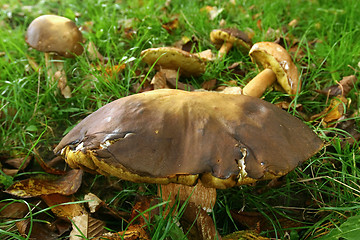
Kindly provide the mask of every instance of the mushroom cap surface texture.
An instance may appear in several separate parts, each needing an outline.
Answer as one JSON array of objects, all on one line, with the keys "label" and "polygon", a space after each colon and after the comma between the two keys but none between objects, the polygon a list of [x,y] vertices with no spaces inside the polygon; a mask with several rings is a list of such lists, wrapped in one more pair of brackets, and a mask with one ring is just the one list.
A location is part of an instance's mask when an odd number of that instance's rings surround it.
[{"label": "mushroom cap surface texture", "polygon": [[74,22],[67,18],[55,15],[42,15],[31,22],[27,30],[26,34],[25,39],[29,46],[39,51],[46,52],[54,52],[63,57],[72,58],[76,55],[81,55],[83,51],[82,41],[83,41],[81,33]]},{"label": "mushroom cap surface texture", "polygon": [[151,48],[141,51],[142,60],[151,66],[155,63],[155,69],[159,70],[163,68],[164,69],[168,69],[179,70],[180,74],[186,76],[198,76],[204,73],[206,66],[205,61],[202,60],[198,55],[187,52],[177,48],[171,47],[162,47],[158,48]]},{"label": "mushroom cap surface texture", "polygon": [[250,38],[243,32],[235,28],[228,28],[224,29],[216,29],[211,31],[210,34],[210,39],[217,47],[221,47],[221,45],[225,42],[229,42],[236,46],[240,46],[243,52],[248,53],[248,52],[252,45],[252,42]]},{"label": "mushroom cap surface texture", "polygon": [[91,172],[116,176],[128,181],[167,184],[171,182],[192,185],[200,178],[205,187],[225,188],[250,183],[259,180],[275,178],[286,174],[320,150],[323,144],[319,137],[306,125],[300,120],[270,103],[254,97],[213,92],[191,92],[169,89],[161,89],[137,94],[122,98],[107,104],[85,118],[66,135],[54,150],[55,153],[60,153],[72,168],[82,168]]},{"label": "mushroom cap surface texture", "polygon": [[272,42],[260,42],[254,44],[250,50],[249,54],[253,62],[257,64],[260,68],[264,69],[268,68],[273,70],[277,78],[277,81],[287,94],[294,95],[301,90],[301,80],[299,79],[298,72],[297,68],[288,52],[280,45],[276,43]]}]

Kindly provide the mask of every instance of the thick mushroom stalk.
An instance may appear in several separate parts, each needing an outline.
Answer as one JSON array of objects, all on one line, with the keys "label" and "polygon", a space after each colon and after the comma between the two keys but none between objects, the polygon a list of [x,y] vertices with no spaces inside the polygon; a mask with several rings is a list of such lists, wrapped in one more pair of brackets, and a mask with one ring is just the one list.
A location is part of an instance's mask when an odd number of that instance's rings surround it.
[{"label": "thick mushroom stalk", "polygon": [[53,15],[43,15],[33,20],[28,27],[25,38],[28,45],[37,50],[45,53],[45,63],[50,81],[50,87],[58,81],[58,87],[65,98],[71,97],[71,90],[69,86],[67,86],[67,79],[63,64],[63,62],[59,57],[72,58],[83,53],[82,39],[82,35],[74,22],[64,17]]},{"label": "thick mushroom stalk", "polygon": [[254,78],[242,89],[242,93],[245,95],[251,96],[255,97],[260,98],[266,90],[269,87],[274,83],[276,82],[276,76],[273,70],[269,69],[265,69],[262,71]]},{"label": "thick mushroom stalk", "polygon": [[229,28],[225,29],[218,29],[211,31],[210,35],[210,39],[216,46],[220,47],[218,54],[218,58],[221,58],[225,56],[230,50],[233,46],[239,46],[242,52],[246,53],[247,54],[252,45],[252,42],[250,38],[243,32],[235,28]]},{"label": "thick mushroom stalk", "polygon": [[271,86],[275,82],[279,84],[281,88],[293,98],[300,90],[301,86],[301,81],[298,76],[297,68],[288,52],[284,48],[278,44],[271,42],[261,42],[253,45],[253,46],[250,50],[249,54],[253,62],[257,64],[259,68],[264,70],[261,72],[245,86],[243,90],[243,94],[251,96],[260,97],[267,87]]}]

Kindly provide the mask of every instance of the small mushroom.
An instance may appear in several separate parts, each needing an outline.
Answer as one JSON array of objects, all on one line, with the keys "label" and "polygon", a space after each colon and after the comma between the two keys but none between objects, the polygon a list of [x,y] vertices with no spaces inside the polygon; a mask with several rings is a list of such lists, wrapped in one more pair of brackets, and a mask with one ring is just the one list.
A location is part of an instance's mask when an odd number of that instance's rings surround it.
[{"label": "small mushroom", "polygon": [[[45,62],[48,74],[51,78],[51,85],[58,79],[58,86],[65,98],[66,97],[71,97],[71,91],[67,83],[66,75],[61,61],[59,57],[72,58],[78,55],[81,55],[83,51],[82,40],[82,35],[74,22],[67,18],[55,15],[42,15],[31,22],[27,30],[25,38],[26,41],[29,46],[37,50],[45,53]],[[56,61],[51,60],[50,53],[54,54],[52,58]]]},{"label": "small mushroom", "polygon": [[193,54],[174,47],[161,47],[159,48],[150,48],[145,50],[141,52],[142,60],[150,66],[154,66],[161,74],[165,75],[167,82],[171,82],[169,83],[176,86],[182,86],[182,88],[188,89],[189,86],[183,84],[177,81],[179,75],[188,76],[199,76],[205,72],[206,65],[204,60],[197,55],[198,54]]},{"label": "small mushroom", "polygon": [[304,123],[290,114],[267,102],[257,98],[243,95],[223,94],[215,92],[192,92],[170,89],[161,89],[128,96],[109,103],[87,117],[71,130],[60,142],[53,152],[61,154],[71,168],[81,168],[90,172],[116,176],[124,180],[139,182],[162,184],[162,188],[166,188],[166,184],[174,183],[191,186],[201,183],[200,191],[195,191],[192,196],[202,206],[207,209],[213,207],[217,188],[223,189],[267,179],[277,178],[286,174],[320,150],[323,144],[317,135]]},{"label": "small mushroom", "polygon": [[211,31],[210,36],[210,40],[219,48],[218,57],[221,58],[227,54],[233,46],[239,46],[242,52],[243,52],[247,54],[252,45],[252,41],[251,40],[247,35],[247,34],[235,28],[228,28],[224,29],[218,29]]},{"label": "small mushroom", "polygon": [[291,96],[289,97],[294,97],[296,93],[300,91],[301,85],[301,80],[299,79],[297,67],[292,60],[290,55],[283,47],[276,43],[272,42],[261,42],[253,45],[250,50],[249,54],[253,62],[257,64],[263,70],[243,88],[243,94],[257,97],[261,97],[261,96],[267,88],[277,81],[283,90]]}]

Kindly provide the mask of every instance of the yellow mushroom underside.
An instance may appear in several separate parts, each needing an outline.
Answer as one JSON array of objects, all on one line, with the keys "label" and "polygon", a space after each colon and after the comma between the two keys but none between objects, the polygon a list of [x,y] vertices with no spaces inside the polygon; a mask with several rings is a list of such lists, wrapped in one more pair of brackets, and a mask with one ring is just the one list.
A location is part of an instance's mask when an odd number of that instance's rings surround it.
[{"label": "yellow mushroom underside", "polygon": [[222,179],[215,177],[210,173],[187,175],[179,175],[164,177],[154,177],[142,176],[138,174],[130,172],[123,167],[115,167],[106,163],[97,157],[95,151],[87,150],[84,152],[80,150],[71,150],[69,146],[66,146],[63,150],[63,154],[67,163],[73,168],[82,168],[87,171],[105,175],[109,175],[117,177],[124,180],[135,182],[144,183],[165,184],[174,183],[187,185],[191,186],[196,184],[200,178],[202,183],[205,187],[211,188],[224,189],[232,187],[254,183],[258,181],[277,178],[283,175],[276,175],[269,172],[266,172],[262,178],[258,179],[254,179],[246,176],[246,172],[241,175],[231,177],[227,179]]}]

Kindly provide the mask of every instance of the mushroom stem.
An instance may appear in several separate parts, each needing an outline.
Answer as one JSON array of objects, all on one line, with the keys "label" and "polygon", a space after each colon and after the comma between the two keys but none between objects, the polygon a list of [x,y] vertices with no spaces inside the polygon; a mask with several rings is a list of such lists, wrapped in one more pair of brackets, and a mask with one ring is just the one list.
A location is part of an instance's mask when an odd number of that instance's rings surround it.
[{"label": "mushroom stem", "polygon": [[219,58],[225,56],[229,51],[231,49],[233,45],[233,43],[229,41],[225,42],[224,42],[219,50],[218,55]]},{"label": "mushroom stem", "polygon": [[[57,82],[57,86],[61,92],[62,95],[66,98],[70,98],[71,96],[71,90],[69,86],[67,84],[67,79],[66,74],[64,69],[64,65],[62,61],[57,61],[55,62],[51,61],[55,58],[53,58],[49,55],[51,54],[46,52],[45,55],[45,64],[47,71],[48,77],[50,78],[49,83],[49,87],[51,88]],[[55,60],[57,60],[56,57]]]},{"label": "mushroom stem", "polygon": [[179,198],[180,201],[188,201],[193,203],[197,206],[200,206],[207,211],[211,211],[215,204],[216,200],[216,188],[208,188],[203,185],[200,180],[195,186],[188,186],[180,184],[172,183],[165,185],[159,185],[158,190],[158,195],[165,200],[170,200],[170,207],[175,203],[176,198]]},{"label": "mushroom stem", "polygon": [[243,94],[255,97],[260,98],[265,91],[267,87],[268,87],[273,84],[276,80],[276,76],[272,69],[265,69],[261,72],[246,85],[243,89]]}]

